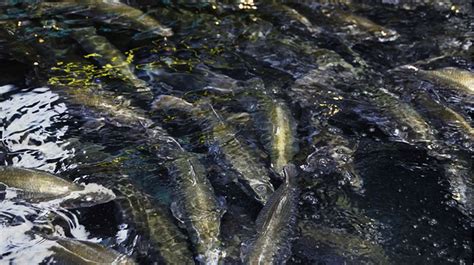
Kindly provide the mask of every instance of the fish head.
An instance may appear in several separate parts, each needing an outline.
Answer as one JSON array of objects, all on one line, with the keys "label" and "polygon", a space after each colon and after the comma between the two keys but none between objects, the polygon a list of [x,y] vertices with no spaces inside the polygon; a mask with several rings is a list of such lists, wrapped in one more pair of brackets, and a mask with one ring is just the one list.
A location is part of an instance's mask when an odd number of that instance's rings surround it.
[{"label": "fish head", "polygon": [[250,183],[250,186],[254,193],[255,198],[263,204],[265,204],[273,193],[274,189],[271,183],[267,182],[262,182],[258,181],[260,182],[254,182]]},{"label": "fish head", "polygon": [[111,201],[116,198],[115,194],[110,190],[96,184],[87,184],[83,190],[71,193],[72,194],[68,196],[61,202],[61,206],[68,209],[84,208],[106,203]]}]

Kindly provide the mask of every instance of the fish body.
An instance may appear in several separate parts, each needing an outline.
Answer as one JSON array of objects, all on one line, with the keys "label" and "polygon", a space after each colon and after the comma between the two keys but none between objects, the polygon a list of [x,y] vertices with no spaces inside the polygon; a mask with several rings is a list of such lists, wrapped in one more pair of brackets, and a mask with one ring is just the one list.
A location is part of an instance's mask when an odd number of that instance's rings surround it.
[{"label": "fish body", "polygon": [[389,29],[377,24],[369,19],[355,14],[351,12],[344,11],[339,9],[331,9],[323,11],[329,17],[333,18],[341,23],[349,25],[355,25],[359,29],[372,35],[377,38],[381,41],[392,41],[398,38],[399,34],[395,30]]},{"label": "fish body", "polygon": [[83,186],[58,177],[46,172],[36,170],[12,167],[0,167],[0,182],[9,187],[16,189],[16,198],[30,202],[35,203],[47,202],[55,200],[62,207],[70,209],[88,207],[108,202],[115,199],[115,194],[109,190],[97,184],[90,184]]},{"label": "fish body", "polygon": [[293,228],[296,218],[298,195],[299,194],[295,178],[298,173],[296,167],[292,163],[284,168],[284,173],[286,180],[275,192],[265,205],[259,214],[256,223],[257,233],[255,241],[248,247],[249,251],[245,258],[244,263],[253,265],[262,264],[284,264],[289,257],[291,252],[290,245],[290,239],[293,232]]},{"label": "fish body", "polygon": [[[206,132],[210,134],[212,141],[216,143],[226,162],[230,165],[232,169],[238,173],[238,181],[245,191],[258,201],[264,204],[275,190],[270,182],[269,173],[262,164],[255,160],[250,147],[236,136],[237,132],[233,127],[227,124],[222,116],[214,110],[211,104],[204,103],[197,106],[190,103],[182,99],[170,96],[160,96],[153,104],[154,109],[168,111],[171,109],[177,109],[185,112],[200,122],[202,122],[206,128]],[[178,103],[170,105],[170,100]],[[180,108],[180,106],[185,106],[185,108]]]},{"label": "fish body", "polygon": [[[195,264],[193,260],[193,256],[186,242],[187,238],[178,228],[173,222],[170,216],[167,214],[168,210],[158,206],[145,194],[140,191],[129,181],[125,177],[115,182],[112,187],[117,196],[117,205],[121,208],[123,217],[126,223],[130,223],[142,235],[144,239],[149,240],[152,246],[158,250],[161,258],[167,264]],[[149,252],[143,254],[148,256]]]},{"label": "fish body", "polygon": [[98,61],[103,67],[111,68],[117,71],[118,77],[131,84],[136,91],[135,92],[143,93],[151,97],[152,93],[150,88],[146,83],[146,82],[138,78],[133,72],[133,68],[130,62],[127,62],[127,60],[120,50],[115,47],[104,37],[97,34],[95,28],[91,27],[72,29],[72,36],[82,47],[85,51],[93,55],[94,59]]},{"label": "fish body", "polygon": [[454,88],[454,89],[469,93],[470,95],[474,95],[474,73],[469,71],[451,67],[444,68],[435,70],[422,70],[418,69],[421,74],[431,80],[436,81],[448,86],[450,88]]},{"label": "fish body", "polygon": [[[152,17],[144,13],[140,10],[132,7],[128,5],[115,1],[88,0],[93,7],[113,20],[123,20],[125,24],[129,24],[133,29],[137,29],[144,32],[149,32],[159,36],[168,37],[173,35],[173,31],[169,28],[163,26],[162,24]],[[83,0],[78,2],[84,2]]]},{"label": "fish body", "polygon": [[210,129],[213,141],[218,145],[220,151],[228,163],[238,174],[239,182],[249,194],[264,205],[274,191],[274,189],[270,181],[269,173],[262,164],[255,160],[250,147],[240,139],[237,136],[237,131],[231,126],[225,123],[222,117],[209,105],[211,111],[205,118],[211,129]]},{"label": "fish body", "polygon": [[388,112],[389,115],[402,126],[388,132],[393,137],[402,139],[403,141],[412,142],[421,142],[428,143],[437,142],[433,135],[434,131],[422,116],[410,105],[402,101],[393,94],[383,89],[379,89],[369,98],[378,108]]},{"label": "fish body", "polygon": [[471,146],[474,139],[474,129],[466,119],[461,115],[452,109],[447,106],[441,104],[432,99],[426,94],[418,93],[415,97],[416,102],[422,105],[432,117],[436,118],[441,120],[445,126],[453,127],[464,136],[464,138],[471,142]]},{"label": "fish body", "polygon": [[96,243],[65,238],[50,238],[56,242],[56,244],[48,249],[53,253],[47,262],[52,262],[52,264],[75,264],[79,265],[102,264],[132,265],[138,264],[125,255]]},{"label": "fish body", "polygon": [[203,165],[199,160],[197,156],[183,151],[176,159],[171,162],[171,173],[175,176],[180,199],[179,204],[183,211],[184,221],[188,230],[197,253],[199,261],[204,264],[218,264],[223,254],[221,249],[220,232],[221,217],[224,213],[215,197],[213,188],[207,177],[206,171]]},{"label": "fish body", "polygon": [[0,182],[11,188],[21,189],[23,194],[22,198],[29,201],[35,202],[51,200],[69,195],[71,192],[83,190],[83,187],[74,183],[58,177],[52,174],[46,172],[30,169],[11,167],[0,167]]},{"label": "fish body", "polygon": [[83,14],[101,23],[124,25],[132,29],[137,30],[143,33],[148,33],[155,36],[159,36],[168,37],[173,35],[173,31],[169,28],[164,26],[158,21],[149,15],[136,8],[130,6],[117,1],[105,0],[107,1],[93,0],[64,0],[60,2],[44,2],[40,3],[35,11],[40,14],[61,14],[68,13]]}]

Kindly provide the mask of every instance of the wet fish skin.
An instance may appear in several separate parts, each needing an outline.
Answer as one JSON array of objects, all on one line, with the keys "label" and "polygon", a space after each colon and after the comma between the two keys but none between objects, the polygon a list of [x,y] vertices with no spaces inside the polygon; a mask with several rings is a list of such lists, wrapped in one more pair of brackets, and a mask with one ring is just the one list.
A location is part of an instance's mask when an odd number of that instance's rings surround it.
[{"label": "wet fish skin", "polygon": [[383,89],[380,89],[373,91],[373,96],[369,98],[377,107],[386,111],[398,122],[402,124],[402,127],[406,127],[412,135],[404,136],[399,132],[388,132],[395,137],[400,137],[403,141],[412,142],[422,142],[430,144],[431,143],[437,142],[433,134],[433,130],[429,124],[425,120],[412,106],[400,100],[393,94]]},{"label": "wet fish skin", "polygon": [[472,145],[474,140],[474,129],[466,119],[461,115],[447,106],[441,104],[437,102],[424,93],[419,93],[414,96],[414,100],[421,105],[426,108],[431,115],[437,118],[442,120],[445,125],[455,127]]},{"label": "wet fish skin", "polygon": [[[203,103],[198,106],[194,105],[179,98],[171,96],[160,96],[152,104],[152,109],[167,111],[174,109],[186,112],[186,113],[204,124],[211,135],[213,141],[217,143],[220,151],[230,166],[238,173],[239,183],[247,193],[263,204],[265,203],[274,191],[274,189],[270,181],[269,173],[264,166],[257,162],[252,154],[250,147],[237,138],[235,129],[231,126],[226,124],[223,117],[213,109],[212,105],[207,103]],[[177,102],[170,104],[171,100]],[[181,106],[185,106],[184,110]]]},{"label": "wet fish skin", "polygon": [[96,243],[65,238],[55,238],[48,238],[55,241],[58,244],[49,249],[53,252],[52,256],[48,262],[54,262],[54,264],[79,264],[77,265],[102,264],[133,265],[137,264],[130,258],[125,255]]},{"label": "wet fish skin", "polygon": [[125,104],[121,104],[118,100],[115,100],[114,95],[101,91],[92,91],[74,90],[65,88],[63,92],[67,94],[68,98],[75,103],[91,108],[101,115],[104,115],[114,121],[121,125],[137,128],[144,127],[146,128],[153,123],[141,110]]},{"label": "wet fish skin", "polygon": [[[0,182],[12,188],[18,189],[17,194],[18,198],[31,202],[36,203],[58,199],[60,200],[59,204],[63,207],[69,209],[88,207],[108,202],[115,199],[115,195],[108,190],[88,190],[91,186],[85,187],[58,177],[49,173],[37,170],[12,167],[0,167]],[[95,185],[101,188],[103,186]]]},{"label": "wet fish skin", "polygon": [[[166,213],[168,210],[158,206],[145,194],[138,190],[127,178],[123,177],[121,179],[117,179],[112,188],[117,195],[116,204],[122,209],[125,222],[137,227],[140,234],[150,241],[153,247],[157,249],[163,261],[167,264],[195,264],[193,260],[193,256],[186,242],[187,239],[173,222],[170,216]],[[150,253],[144,253],[146,256]]]},{"label": "wet fish skin", "polygon": [[115,69],[119,73],[119,77],[124,79],[127,82],[131,84],[136,91],[135,92],[143,93],[144,96],[152,98],[151,88],[146,83],[146,82],[140,79],[133,73],[132,66],[126,59],[123,54],[104,37],[97,34],[95,28],[91,27],[81,28],[73,29],[71,35],[83,48],[87,52],[91,54],[95,54],[94,59],[98,61],[103,67],[109,67]]},{"label": "wet fish skin", "polygon": [[[138,30],[145,33],[147,32],[157,36],[169,37],[173,35],[172,29],[164,26],[157,20],[138,9],[117,1],[85,0],[63,0],[60,2],[47,2],[40,4],[40,10],[43,9],[43,12],[52,12],[50,10],[60,9],[65,10],[72,9],[74,13],[78,13],[86,11],[94,12],[91,17],[101,22],[108,21],[111,23],[125,24],[130,28]],[[78,10],[78,5],[87,6],[82,10]]]},{"label": "wet fish skin", "polygon": [[297,185],[296,180],[298,173],[296,166],[291,163],[284,168],[284,173],[286,180],[275,192],[261,211],[256,222],[257,236],[254,242],[248,246],[249,252],[245,257],[244,263],[253,265],[262,264],[284,264],[289,257],[291,250],[289,242],[293,231],[293,226],[296,220],[296,216],[299,191]]},{"label": "wet fish skin", "polygon": [[329,10],[324,10],[323,13],[326,13],[326,16],[333,18],[343,23],[348,24],[356,25],[358,28],[371,34],[377,38],[381,41],[391,41],[396,39],[400,36],[395,30],[386,28],[382,26],[377,24],[369,19],[355,14],[350,12],[348,12],[338,9],[331,9]]},{"label": "wet fish skin", "polygon": [[431,80],[439,82],[448,86],[448,87],[456,89],[465,92],[469,93],[470,95],[474,95],[474,73],[469,71],[457,68],[452,67],[448,67],[435,70],[422,70],[415,67],[414,68],[424,76]]},{"label": "wet fish skin", "polygon": [[212,130],[213,140],[218,144],[219,148],[225,159],[238,174],[241,179],[240,183],[248,193],[258,201],[263,204],[267,202],[274,190],[269,178],[268,171],[261,164],[257,162],[248,146],[236,137],[236,133],[233,129],[222,123],[212,125]]},{"label": "wet fish skin", "polygon": [[20,168],[7,166],[5,167],[0,167],[0,182],[11,188],[21,189],[25,193],[22,198],[32,202],[46,201],[66,196],[72,192],[83,190],[83,187],[74,183],[58,177],[52,174],[46,172],[30,169]]},{"label": "wet fish skin", "polygon": [[215,197],[213,188],[207,177],[205,168],[196,155],[183,151],[178,157],[171,162],[171,171],[176,180],[180,201],[178,202],[184,216],[184,221],[189,232],[197,253],[197,259],[203,264],[218,264],[224,254],[222,248],[220,238],[220,230],[221,218],[224,212],[219,205]]},{"label": "wet fish skin", "polygon": [[284,166],[288,164],[292,160],[298,149],[296,134],[296,123],[287,105],[283,101],[278,100],[270,102],[268,112],[271,128],[270,135],[271,163],[272,167],[277,173],[282,174]]}]

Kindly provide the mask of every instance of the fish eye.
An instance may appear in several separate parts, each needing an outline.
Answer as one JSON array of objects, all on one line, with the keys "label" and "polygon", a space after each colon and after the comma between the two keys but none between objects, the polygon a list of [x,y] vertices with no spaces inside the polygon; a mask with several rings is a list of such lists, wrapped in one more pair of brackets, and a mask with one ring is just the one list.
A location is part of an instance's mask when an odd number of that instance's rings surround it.
[{"label": "fish eye", "polygon": [[257,187],[255,188],[257,192],[262,192],[266,191],[266,189],[265,185],[257,185],[259,186],[255,186]]}]

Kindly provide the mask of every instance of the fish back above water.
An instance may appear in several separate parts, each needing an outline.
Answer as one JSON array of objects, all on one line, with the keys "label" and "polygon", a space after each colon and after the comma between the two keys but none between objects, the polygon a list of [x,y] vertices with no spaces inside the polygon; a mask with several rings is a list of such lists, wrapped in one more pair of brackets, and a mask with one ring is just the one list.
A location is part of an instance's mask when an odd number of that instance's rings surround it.
[{"label": "fish back above water", "polygon": [[470,72],[471,71],[463,70],[458,68],[450,67],[434,70],[419,70],[423,75],[432,80],[437,81],[448,86],[448,87],[460,90],[469,93],[470,95],[474,95],[474,73]]},{"label": "fish back above water", "polygon": [[133,260],[126,256],[106,247],[96,243],[65,238],[50,238],[58,243],[49,249],[53,252],[50,258],[48,258],[48,263],[57,264],[78,264],[76,265],[105,264],[130,265],[136,264]]},{"label": "fish back above water", "polygon": [[148,97],[152,96],[151,88],[146,83],[146,82],[138,78],[133,72],[133,68],[131,64],[124,55],[105,38],[97,34],[95,28],[91,27],[72,29],[72,37],[89,53],[104,67],[112,68],[117,71],[118,78],[121,78],[132,86],[135,91]]},{"label": "fish back above water", "polygon": [[179,201],[177,203],[182,211],[184,222],[190,234],[198,256],[198,260],[204,264],[219,264],[219,260],[224,256],[220,240],[220,232],[221,218],[224,212],[219,205],[215,196],[213,187],[207,178],[207,173],[203,165],[195,154],[186,153],[182,152],[176,159],[171,162],[171,172],[175,177],[177,185]]},{"label": "fish back above water", "polygon": [[68,195],[72,192],[84,190],[82,186],[76,184],[46,172],[30,169],[11,167],[0,167],[0,182],[11,188],[19,189],[22,193],[21,198],[33,202],[37,202],[55,199]]},{"label": "fish back above water", "polygon": [[298,172],[295,165],[289,164],[284,168],[285,182],[275,192],[267,202],[259,214],[256,223],[257,234],[256,239],[244,248],[245,264],[283,264],[290,256],[291,251],[290,244],[291,238],[293,231],[293,226],[296,220],[298,196],[297,178]]}]

